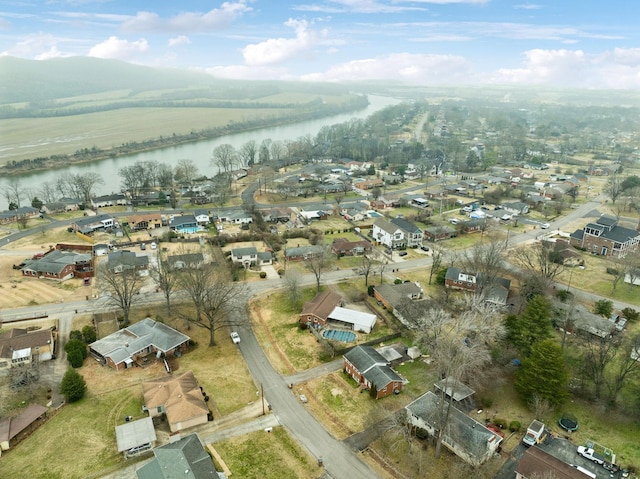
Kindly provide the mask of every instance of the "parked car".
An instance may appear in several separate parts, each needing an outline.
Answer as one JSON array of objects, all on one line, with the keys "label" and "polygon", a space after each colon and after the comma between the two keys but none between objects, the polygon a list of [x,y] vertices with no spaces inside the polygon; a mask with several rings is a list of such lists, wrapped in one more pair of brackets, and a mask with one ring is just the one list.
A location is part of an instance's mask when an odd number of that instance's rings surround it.
[{"label": "parked car", "polygon": [[237,344],[241,342],[240,337],[238,333],[234,331],[235,332],[231,332],[231,338],[234,344]]},{"label": "parked car", "polygon": [[550,225],[549,223],[544,223],[540,226],[542,230],[543,229],[547,229],[551,226]]},{"label": "parked car", "polygon": [[157,246],[155,242],[152,242],[151,245],[151,249],[156,249]]},{"label": "parked car", "polygon": [[141,243],[140,245],[140,249],[144,251],[145,249],[146,251],[146,245],[145,243]]},{"label": "parked car", "polygon": [[302,403],[307,403],[308,400],[307,399],[306,395],[302,394],[299,397]]},{"label": "parked car", "polygon": [[421,249],[422,250],[428,252],[430,250],[428,246],[424,246],[424,245],[420,247]]},{"label": "parked car", "polygon": [[397,254],[402,257],[407,255],[408,253],[405,251],[401,251]]},{"label": "parked car", "polygon": [[459,223],[459,220],[456,218],[453,218],[449,219],[449,221],[450,223],[455,225]]}]

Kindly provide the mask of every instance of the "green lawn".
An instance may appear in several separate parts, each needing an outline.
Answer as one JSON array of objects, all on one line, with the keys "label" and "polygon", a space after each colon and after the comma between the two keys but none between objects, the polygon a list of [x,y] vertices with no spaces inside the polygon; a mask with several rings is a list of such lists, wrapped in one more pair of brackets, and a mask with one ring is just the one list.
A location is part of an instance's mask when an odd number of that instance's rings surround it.
[{"label": "green lawn", "polygon": [[269,433],[261,431],[215,443],[214,446],[226,463],[235,478],[250,479],[278,479],[282,478],[303,479],[321,476],[322,470],[318,465],[316,459],[312,457],[288,434],[287,430],[281,427],[276,427]]}]

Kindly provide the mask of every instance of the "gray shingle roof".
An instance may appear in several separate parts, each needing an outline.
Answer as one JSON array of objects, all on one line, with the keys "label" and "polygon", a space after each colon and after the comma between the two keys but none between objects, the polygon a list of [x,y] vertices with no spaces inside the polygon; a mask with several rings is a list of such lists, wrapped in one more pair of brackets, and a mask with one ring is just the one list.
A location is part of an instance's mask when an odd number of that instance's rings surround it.
[{"label": "gray shingle roof", "polygon": [[[480,458],[486,453],[489,441],[502,441],[501,437],[458,409],[452,406],[449,415],[449,419],[445,433],[445,441],[454,443],[468,453],[475,457]],[[439,417],[441,413],[441,398],[430,391],[404,407],[409,413],[419,418],[437,430],[437,426],[440,422]]]},{"label": "gray shingle roof", "polygon": [[204,479],[213,478],[218,479],[218,474],[210,456],[204,449],[195,432],[175,442],[166,444],[153,450],[155,457],[152,461],[139,468],[136,472],[138,479]]},{"label": "gray shingle roof", "polygon": [[376,365],[388,365],[388,361],[378,352],[372,346],[356,346],[347,352],[344,356],[361,374],[365,372]]},{"label": "gray shingle roof", "polygon": [[417,234],[423,231],[418,227],[412,223],[402,218],[395,218],[391,220],[391,223],[395,225],[404,231],[410,233]]},{"label": "gray shingle roof", "polygon": [[154,321],[150,318],[145,318],[141,322],[135,323],[124,329],[119,330],[106,337],[99,340],[89,345],[90,349],[96,352],[100,355],[106,358],[111,358],[115,364],[119,364],[126,359],[148,347],[153,346],[162,352],[166,352],[180,345],[189,341],[189,337],[170,327],[162,323]]},{"label": "gray shingle roof", "polygon": [[88,262],[92,259],[90,254],[81,254],[68,251],[57,250],[49,253],[39,259],[31,260],[27,260],[23,269],[33,271],[40,273],[59,274],[67,265]]}]

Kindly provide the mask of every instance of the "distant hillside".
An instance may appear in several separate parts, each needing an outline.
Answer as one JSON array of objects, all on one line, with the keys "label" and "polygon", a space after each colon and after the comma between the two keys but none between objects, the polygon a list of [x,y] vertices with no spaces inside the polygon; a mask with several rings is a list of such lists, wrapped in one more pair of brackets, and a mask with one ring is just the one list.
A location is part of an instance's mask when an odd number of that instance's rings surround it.
[{"label": "distant hillside", "polygon": [[40,61],[28,60],[5,56],[0,58],[0,104],[36,101],[44,101],[90,94],[95,94],[115,90],[131,90],[138,91],[181,88],[192,86],[212,86],[217,82],[208,74],[176,70],[158,69],[112,60],[108,60],[86,57],[71,57]]}]

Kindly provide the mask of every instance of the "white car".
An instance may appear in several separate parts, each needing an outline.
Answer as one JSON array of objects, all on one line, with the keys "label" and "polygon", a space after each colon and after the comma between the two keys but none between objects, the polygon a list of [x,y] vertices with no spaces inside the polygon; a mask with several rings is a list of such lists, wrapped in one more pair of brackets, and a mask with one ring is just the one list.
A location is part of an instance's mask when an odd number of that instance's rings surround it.
[{"label": "white car", "polygon": [[240,343],[240,337],[238,333],[234,331],[235,332],[231,332],[230,336],[234,344],[236,344]]},{"label": "white car", "polygon": [[157,246],[155,242],[152,242],[151,245],[151,249],[156,249]]},{"label": "white car", "polygon": [[541,229],[548,229],[550,226],[550,224],[548,223],[544,223],[540,225]]}]

